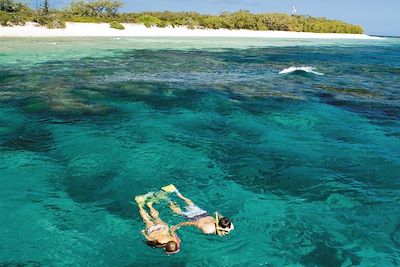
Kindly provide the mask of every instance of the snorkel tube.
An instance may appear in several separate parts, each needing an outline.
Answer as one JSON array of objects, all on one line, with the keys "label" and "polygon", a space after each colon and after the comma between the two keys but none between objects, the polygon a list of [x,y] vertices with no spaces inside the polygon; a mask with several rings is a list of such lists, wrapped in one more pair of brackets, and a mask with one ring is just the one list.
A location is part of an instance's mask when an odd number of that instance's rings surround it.
[{"label": "snorkel tube", "polygon": [[219,228],[218,230],[219,226],[219,218],[217,210],[215,213],[215,217],[216,223],[215,224],[216,230],[216,234],[219,235]]},{"label": "snorkel tube", "polygon": [[220,226],[219,224],[220,220],[221,219],[225,218],[217,213],[219,212],[215,212],[215,220],[216,220],[215,224],[216,230],[215,232],[216,234],[221,236],[230,233],[234,228],[234,226],[232,222],[228,219],[230,223],[229,222],[229,227]]}]

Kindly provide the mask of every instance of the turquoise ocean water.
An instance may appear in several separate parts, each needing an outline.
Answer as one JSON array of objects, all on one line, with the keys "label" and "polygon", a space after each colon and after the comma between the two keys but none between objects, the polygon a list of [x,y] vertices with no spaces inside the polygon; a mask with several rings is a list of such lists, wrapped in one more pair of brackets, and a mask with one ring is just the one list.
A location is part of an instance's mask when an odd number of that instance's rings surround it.
[{"label": "turquoise ocean water", "polygon": [[[400,40],[348,41],[262,39],[96,38],[57,39],[1,38],[0,46],[0,266],[392,266],[400,266]],[[182,248],[179,254],[170,256],[146,246],[140,233],[143,226],[132,197],[173,182],[182,192],[211,213],[216,209],[233,220],[236,230],[226,237],[206,236],[191,228],[180,229]],[[282,70],[296,66],[310,66],[324,75],[302,72],[279,74]],[[165,221],[176,224],[180,218],[172,215],[163,202],[156,205]]]}]

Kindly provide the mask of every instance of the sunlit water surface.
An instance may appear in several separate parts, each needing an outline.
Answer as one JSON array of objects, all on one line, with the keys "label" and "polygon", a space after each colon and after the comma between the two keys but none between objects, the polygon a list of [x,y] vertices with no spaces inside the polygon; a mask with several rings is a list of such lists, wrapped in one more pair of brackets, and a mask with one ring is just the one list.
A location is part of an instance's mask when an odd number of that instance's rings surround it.
[{"label": "sunlit water surface", "polygon": [[[55,39],[1,38],[0,46],[0,265],[11,266],[245,266],[400,266],[400,41],[393,39],[370,41],[351,41],[244,39],[135,39],[129,38]],[[234,220],[235,230],[227,237],[206,236],[191,228],[181,229],[182,250],[173,257],[146,246],[140,233],[144,225],[133,202],[134,197],[173,182],[184,193],[210,212],[217,210]],[[310,66],[324,75],[302,72],[279,75],[280,71],[295,66]],[[172,216],[164,202],[160,203],[161,217],[170,223],[179,222],[179,217]]]}]

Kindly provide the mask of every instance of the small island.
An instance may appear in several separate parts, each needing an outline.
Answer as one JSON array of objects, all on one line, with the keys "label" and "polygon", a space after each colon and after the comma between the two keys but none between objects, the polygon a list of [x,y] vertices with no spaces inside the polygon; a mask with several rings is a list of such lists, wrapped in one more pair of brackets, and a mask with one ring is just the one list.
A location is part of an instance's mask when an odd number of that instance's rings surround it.
[{"label": "small island", "polygon": [[43,0],[36,10],[17,0],[0,0],[0,36],[170,36],[229,37],[259,37],[304,38],[360,38],[365,39],[370,37],[363,34],[363,27],[347,23],[341,21],[296,14],[256,14],[243,10],[231,13],[222,13],[218,15],[202,14],[195,12],[172,12],[168,11],[158,12],[124,13],[119,11],[125,3],[120,0],[97,0],[93,1],[75,0],[67,7],[63,9],[57,9],[50,6],[48,0]]}]

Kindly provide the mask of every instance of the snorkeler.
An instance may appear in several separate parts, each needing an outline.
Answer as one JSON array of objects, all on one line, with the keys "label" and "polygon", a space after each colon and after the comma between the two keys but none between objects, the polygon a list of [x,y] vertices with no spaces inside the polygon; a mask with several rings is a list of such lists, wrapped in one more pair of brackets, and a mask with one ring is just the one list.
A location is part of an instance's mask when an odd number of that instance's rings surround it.
[{"label": "snorkeler", "polygon": [[184,211],[174,202],[170,201],[170,207],[172,210],[174,212],[185,217],[189,221],[183,222],[178,224],[177,227],[182,226],[192,226],[196,227],[201,230],[205,234],[210,234],[223,235],[227,234],[234,229],[233,223],[226,217],[219,217],[217,212],[215,217],[211,216],[208,212],[200,208],[196,205],[189,199],[183,196],[174,185],[170,185],[162,188],[162,190],[169,193],[174,193],[187,204]]},{"label": "snorkeler", "polygon": [[146,229],[141,231],[146,239],[149,246],[160,248],[165,248],[167,254],[172,254],[180,252],[180,240],[175,232],[176,227],[170,227],[164,222],[159,218],[159,212],[153,208],[153,202],[148,202],[147,205],[150,211],[150,216],[143,207],[146,200],[146,196],[136,196],[135,199],[138,205],[140,214],[142,218],[146,225]]}]

